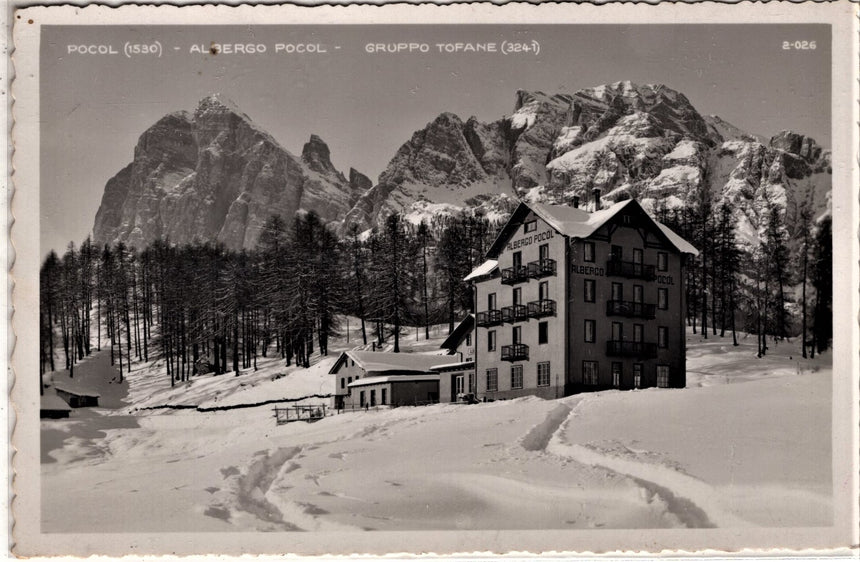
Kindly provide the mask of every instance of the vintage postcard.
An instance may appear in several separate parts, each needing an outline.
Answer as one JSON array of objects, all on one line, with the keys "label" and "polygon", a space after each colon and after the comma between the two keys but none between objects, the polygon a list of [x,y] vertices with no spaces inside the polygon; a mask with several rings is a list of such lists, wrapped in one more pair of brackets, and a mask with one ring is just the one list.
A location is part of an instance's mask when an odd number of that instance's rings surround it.
[{"label": "vintage postcard", "polygon": [[13,551],[21,556],[185,554],[468,554],[855,553],[858,542],[857,431],[858,376],[857,7],[851,4],[746,5],[505,5],[298,7],[34,7],[15,12],[13,107],[14,380]]}]

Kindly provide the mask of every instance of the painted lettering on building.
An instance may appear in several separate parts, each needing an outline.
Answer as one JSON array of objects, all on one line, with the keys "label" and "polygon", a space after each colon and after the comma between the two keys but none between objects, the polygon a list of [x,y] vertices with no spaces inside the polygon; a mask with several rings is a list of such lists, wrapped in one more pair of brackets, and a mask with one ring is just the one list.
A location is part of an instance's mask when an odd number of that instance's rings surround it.
[{"label": "painted lettering on building", "polygon": [[573,273],[584,275],[595,276],[605,276],[605,272],[604,268],[600,267],[590,266],[585,266],[573,264],[571,268]]},{"label": "painted lettering on building", "polygon": [[670,285],[674,285],[673,277],[670,275],[657,275],[656,280],[658,284]]},{"label": "painted lettering on building", "polygon": [[528,246],[534,243],[539,243],[553,238],[553,230],[548,230],[543,232],[531,235],[509,242],[506,246],[507,251],[514,250],[518,248]]}]

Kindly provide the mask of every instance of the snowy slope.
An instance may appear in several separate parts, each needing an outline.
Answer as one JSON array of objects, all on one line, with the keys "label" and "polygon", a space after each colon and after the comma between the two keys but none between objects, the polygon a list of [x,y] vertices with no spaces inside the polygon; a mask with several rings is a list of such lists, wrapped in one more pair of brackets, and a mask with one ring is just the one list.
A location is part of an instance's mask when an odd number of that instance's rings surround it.
[{"label": "snowy slope", "polygon": [[[163,411],[97,417],[99,431],[85,419],[42,422],[43,431],[55,436],[42,468],[43,530],[50,532],[298,530],[539,529],[829,525],[832,508],[830,473],[830,355],[804,361],[792,355],[792,347],[782,344],[758,361],[753,357],[754,338],[742,338],[740,347],[732,347],[730,338],[689,336],[690,387],[682,390],[609,391],[548,401],[531,398],[475,405],[444,405],[340,414],[312,424],[300,422],[276,426],[269,406],[217,412]],[[421,341],[427,351],[434,343]]]}]

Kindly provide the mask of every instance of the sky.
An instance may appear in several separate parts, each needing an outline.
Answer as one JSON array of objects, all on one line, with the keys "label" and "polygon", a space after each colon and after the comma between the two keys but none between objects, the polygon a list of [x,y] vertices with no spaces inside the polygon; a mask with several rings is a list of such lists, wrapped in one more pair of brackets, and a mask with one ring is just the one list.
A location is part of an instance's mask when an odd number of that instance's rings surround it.
[{"label": "sky", "polygon": [[[179,110],[193,111],[201,98],[216,92],[224,95],[293,154],[299,154],[312,133],[320,136],[330,147],[333,164],[346,173],[351,166],[375,181],[400,146],[443,111],[491,122],[513,112],[517,89],[564,93],[621,80],[665,85],[684,94],[701,114],[715,114],[748,132],[768,136],[787,129],[806,134],[830,148],[831,121],[830,30],[827,25],[591,25],[192,26],[43,26],[41,49],[41,245],[43,255],[52,248],[61,252],[70,241],[79,244],[91,231],[106,181],[131,162],[138,137],[165,114]],[[367,44],[426,43],[430,52],[368,53]],[[494,43],[498,52],[470,53],[439,53],[437,44]],[[266,45],[266,53],[234,54],[209,52],[212,43]],[[124,55],[126,44],[160,44],[162,55]],[[275,45],[318,45],[318,53],[275,52]],[[539,52],[500,53],[503,44],[539,45]],[[117,54],[78,54],[74,47],[103,46]],[[816,49],[784,49],[784,42],[815,41]]]}]

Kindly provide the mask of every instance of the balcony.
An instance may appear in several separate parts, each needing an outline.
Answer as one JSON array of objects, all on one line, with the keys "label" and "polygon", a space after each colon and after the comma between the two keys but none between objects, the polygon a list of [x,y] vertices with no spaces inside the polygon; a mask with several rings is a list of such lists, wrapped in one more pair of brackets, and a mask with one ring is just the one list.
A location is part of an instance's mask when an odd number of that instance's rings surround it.
[{"label": "balcony", "polygon": [[525,266],[516,267],[506,268],[501,271],[501,283],[509,285],[513,285],[519,283],[529,281],[529,268]]},{"label": "balcony", "polygon": [[607,356],[622,357],[634,357],[642,359],[652,359],[657,357],[657,345],[654,343],[636,342],[612,340],[607,341],[606,352]]},{"label": "balcony", "polygon": [[502,315],[500,310],[486,310],[488,311],[478,312],[476,316],[476,324],[480,327],[487,327],[500,325],[502,322]]},{"label": "balcony", "polygon": [[556,314],[556,301],[548,299],[542,299],[544,300],[533,301],[528,303],[528,316],[532,318],[539,318],[547,316],[552,316]]},{"label": "balcony", "polygon": [[607,274],[610,276],[616,276],[634,279],[641,279],[649,281],[656,279],[656,267],[652,265],[647,265],[639,263],[617,260],[611,260],[607,262]]},{"label": "balcony", "polygon": [[510,361],[510,362],[529,359],[529,346],[525,344],[515,344],[511,345],[506,345],[501,347],[501,359],[504,361]]},{"label": "balcony", "polygon": [[636,302],[615,300],[611,300],[607,302],[607,308],[606,312],[607,316],[621,316],[629,318],[655,319],[656,305]]},{"label": "balcony", "polygon": [[528,277],[537,279],[549,276],[553,276],[556,275],[557,269],[556,260],[546,258],[528,263]]},{"label": "balcony", "polygon": [[510,323],[528,320],[529,316],[528,311],[528,307],[525,305],[512,305],[514,306],[503,307],[501,311],[502,321],[506,323]]}]

